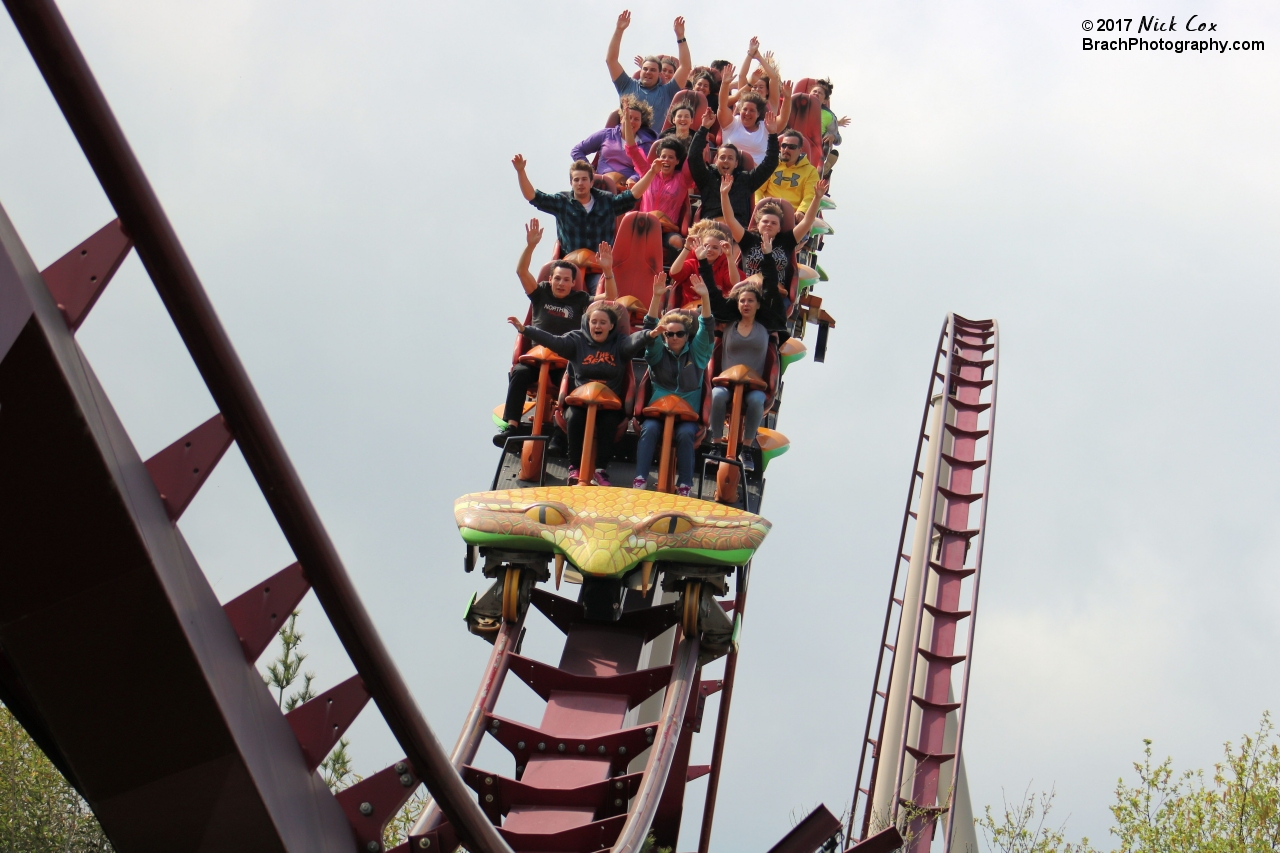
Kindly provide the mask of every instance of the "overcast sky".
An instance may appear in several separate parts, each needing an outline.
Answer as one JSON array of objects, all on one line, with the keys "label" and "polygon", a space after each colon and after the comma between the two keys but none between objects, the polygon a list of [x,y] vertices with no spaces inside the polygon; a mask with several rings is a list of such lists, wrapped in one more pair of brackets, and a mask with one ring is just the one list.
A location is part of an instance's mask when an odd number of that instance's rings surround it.
[{"label": "overcast sky", "polygon": [[[833,185],[823,304],[838,319],[826,365],[802,364],[790,372],[781,425],[794,447],[771,467],[764,513],[775,525],[756,562],[713,849],[764,850],[818,801],[840,813],[849,798],[933,342],[947,311],[1001,321],[1003,359],[981,614],[978,624],[965,751],[975,807],[1055,785],[1068,833],[1108,847],[1112,791],[1150,738],[1182,766],[1206,766],[1280,700],[1277,684],[1277,369],[1280,11],[1273,3],[983,3],[675,4],[659,0],[636,10],[622,53],[675,52],[672,17],[685,14],[694,61],[740,60],[750,35],[777,53],[787,77],[831,75],[836,112],[852,116]],[[502,319],[525,303],[512,269],[532,210],[521,200],[509,159],[521,151],[539,188],[564,189],[569,147],[601,125],[615,98],[602,59],[618,8],[595,3],[74,2],[63,11],[168,212],[382,633],[440,739],[451,745],[490,647],[466,632],[460,615],[480,580],[461,571],[462,546],[449,511],[457,495],[486,488],[495,460],[488,410],[501,401],[512,335]],[[0,24],[0,201],[42,267],[114,216],[7,17]],[[207,418],[215,409],[136,257],[128,260],[78,336],[144,458]],[[293,559],[236,451],[231,451],[180,523],[220,598],[227,600]],[[1082,52],[1083,18],[1198,15],[1226,39],[1264,39],[1266,51],[1222,55]],[[321,689],[353,671],[311,596],[300,619]],[[368,710],[351,731],[358,770],[369,773],[400,757],[380,718]],[[541,704],[512,678],[500,711],[537,722]],[[562,638],[539,616],[524,651],[554,661]],[[704,782],[692,782],[681,850],[694,848]],[[487,746],[480,763],[509,773],[510,758]],[[709,754],[714,701],[693,761]]]}]

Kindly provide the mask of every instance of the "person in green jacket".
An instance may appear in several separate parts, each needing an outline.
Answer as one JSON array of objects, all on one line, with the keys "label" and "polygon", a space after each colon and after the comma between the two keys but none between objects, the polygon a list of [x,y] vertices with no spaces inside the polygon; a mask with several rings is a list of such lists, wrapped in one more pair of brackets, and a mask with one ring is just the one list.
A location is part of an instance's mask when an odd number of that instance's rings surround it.
[{"label": "person in green jacket", "polygon": [[[653,393],[649,405],[668,395],[677,395],[697,413],[701,409],[704,375],[714,350],[714,324],[707,285],[699,275],[690,276],[690,284],[700,299],[700,316],[695,319],[688,311],[670,311],[658,321],[653,310],[645,319],[645,328],[659,330],[662,335],[650,339],[644,355],[650,370]],[[698,421],[679,421],[675,428],[677,494],[688,497],[692,483],[695,458],[695,440],[699,427]],[[664,427],[662,418],[647,418],[642,422],[640,437],[637,444],[634,488],[644,489]],[[666,291],[665,276],[655,280],[653,305],[659,304]]]}]

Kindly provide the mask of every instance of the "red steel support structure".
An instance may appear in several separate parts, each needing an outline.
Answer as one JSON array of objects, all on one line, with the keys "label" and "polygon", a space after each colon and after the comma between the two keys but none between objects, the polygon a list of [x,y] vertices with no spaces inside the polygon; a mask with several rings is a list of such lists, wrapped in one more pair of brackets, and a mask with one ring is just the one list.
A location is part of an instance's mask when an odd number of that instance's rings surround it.
[{"label": "red steel support structure", "polygon": [[899,826],[909,851],[933,851],[937,818],[947,815],[940,851],[948,853],[957,834],[969,828],[957,826],[956,811],[969,812],[962,762],[963,736],[980,580],[995,416],[998,366],[998,327],[994,320],[973,321],[951,314],[941,332],[929,385],[896,558],[845,844],[865,839],[887,826]]},{"label": "red steel support structure", "polygon": [[[4,696],[23,713],[23,722],[56,744],[53,753],[88,799],[120,850],[191,849],[295,850],[350,849],[351,832],[362,850],[381,850],[381,827],[421,779],[472,850],[499,853],[510,850],[459,777],[413,700],[357,593],[170,223],[53,0],[6,0],[7,9],[135,247],[222,416],[204,434],[225,422],[360,678],[407,757],[390,769],[367,780],[368,787],[337,798],[315,788],[306,755],[324,744],[278,742],[290,727],[247,711],[256,700],[244,679],[253,662],[232,665],[219,638],[232,637],[227,616],[209,607],[209,586],[176,532],[173,500],[137,477],[136,454],[70,337],[74,324],[68,304],[58,303],[69,324],[57,329],[54,304],[6,220],[0,217],[5,234],[3,311],[0,368],[10,367],[4,411],[30,391],[42,405],[61,392],[67,403],[44,427],[79,422],[89,425],[66,440],[89,439],[83,464],[68,476],[97,470],[107,485],[100,502],[88,505],[89,494],[77,494],[75,506],[47,507],[46,517],[68,508],[85,511],[61,520],[89,536],[101,536],[99,562],[125,529],[143,531],[142,539],[119,544],[141,567],[133,602],[139,628],[166,625],[156,638],[175,643],[172,654],[191,666],[190,719],[157,720],[151,733],[158,737],[175,727],[206,728],[209,740],[165,757],[163,748],[120,779],[100,776],[102,755],[61,711],[69,699],[41,681],[38,644],[24,645],[22,633],[62,591],[27,583],[19,592],[7,576],[4,648]],[[121,685],[104,684],[92,707],[145,720],[158,712]],[[164,458],[163,472],[148,464],[152,477],[190,463],[182,454],[199,451],[194,433]],[[28,527],[5,546],[36,569],[44,558],[36,547],[22,551]],[[153,810],[166,813],[164,820],[151,819],[150,834],[135,832],[150,784]],[[279,607],[266,584],[258,594],[263,618]],[[11,480],[6,489],[48,487],[33,474]],[[12,430],[31,429],[24,437],[37,443],[41,424],[10,419]],[[207,789],[212,799],[182,801],[186,790]],[[303,742],[311,732],[306,726],[293,732]],[[200,689],[199,669],[214,693]],[[222,455],[216,443],[202,458]],[[213,462],[192,469],[206,476]],[[231,625],[242,637],[252,626]],[[58,462],[71,448],[53,450]],[[168,529],[155,513],[168,512]],[[82,485],[68,479],[64,491]],[[339,826],[344,812],[352,826]],[[26,501],[35,493],[9,496]]]}]

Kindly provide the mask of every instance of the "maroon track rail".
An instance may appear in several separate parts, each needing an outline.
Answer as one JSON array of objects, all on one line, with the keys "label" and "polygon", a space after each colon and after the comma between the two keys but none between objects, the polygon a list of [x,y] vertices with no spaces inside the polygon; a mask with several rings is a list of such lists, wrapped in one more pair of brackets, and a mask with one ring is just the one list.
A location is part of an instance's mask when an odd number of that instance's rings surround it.
[{"label": "maroon track rail", "polygon": [[480,809],[428,726],[364,607],[194,269],[58,9],[53,0],[6,0],[6,7],[140,257],[195,364],[325,612],[366,687],[414,769],[473,850],[498,853],[509,849]]},{"label": "maroon track rail", "polygon": [[[942,327],[928,387],[892,578],[845,841],[866,840],[874,822],[871,807],[880,773],[884,746],[893,746],[888,754],[896,757],[890,820],[897,824],[902,806],[909,803],[915,816],[910,826],[902,826],[910,851],[930,851],[937,814],[947,813],[942,853],[948,853],[954,832],[952,803],[938,797],[956,791],[963,737],[985,533],[992,442],[994,437],[998,364],[998,325],[993,321],[973,321],[951,314]],[[909,534],[915,539],[920,518],[929,519],[928,556],[922,562],[921,594],[912,614],[904,614],[908,585],[902,566],[912,560],[906,549]],[[906,712],[900,731],[886,731],[892,677],[898,652],[905,645],[910,658],[906,670]],[[927,436],[933,400],[941,404],[939,436]],[[967,621],[962,653],[955,648],[958,625]],[[902,636],[905,615],[913,615],[911,636]],[[963,667],[958,692],[953,688],[953,669]],[[900,796],[905,779],[911,782],[910,798]],[[950,769],[950,784],[941,785],[945,765]],[[936,472],[932,482],[925,482],[925,470]],[[948,721],[954,729],[953,743],[948,743]],[[962,609],[962,593],[968,591],[967,609]],[[975,485],[976,472],[983,471],[981,482]]]}]

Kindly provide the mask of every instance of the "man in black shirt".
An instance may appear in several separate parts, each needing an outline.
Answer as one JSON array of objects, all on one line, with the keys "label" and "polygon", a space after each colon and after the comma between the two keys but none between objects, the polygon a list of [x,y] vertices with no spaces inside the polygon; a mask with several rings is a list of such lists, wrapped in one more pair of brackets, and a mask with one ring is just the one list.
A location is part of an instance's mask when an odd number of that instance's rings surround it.
[{"label": "man in black shirt", "polygon": [[[544,234],[536,217],[526,227],[526,246],[517,264],[517,273],[531,306],[531,325],[557,335],[562,335],[579,328],[585,311],[593,301],[601,299],[616,300],[616,284],[613,273],[611,246],[601,242],[598,252],[604,286],[601,293],[593,297],[585,291],[575,288],[579,270],[574,264],[562,260],[553,262],[549,281],[538,283],[530,271],[531,255]],[[502,447],[509,436],[527,433],[527,428],[520,423],[528,390],[537,384],[539,367],[516,363],[512,368],[503,416],[506,424],[493,438],[494,445]],[[551,387],[558,387],[564,370],[551,370]]]}]

